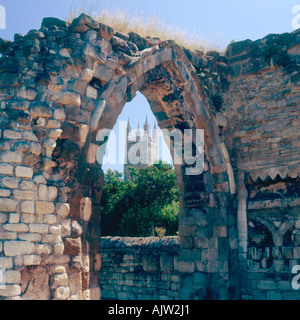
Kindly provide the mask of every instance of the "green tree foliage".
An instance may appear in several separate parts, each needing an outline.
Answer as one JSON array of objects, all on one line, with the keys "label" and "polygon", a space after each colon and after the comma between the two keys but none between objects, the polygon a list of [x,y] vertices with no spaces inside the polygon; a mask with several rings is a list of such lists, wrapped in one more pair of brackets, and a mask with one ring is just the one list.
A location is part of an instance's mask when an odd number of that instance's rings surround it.
[{"label": "green tree foliage", "polygon": [[156,229],[166,229],[166,235],[176,235],[178,228],[179,195],[175,172],[170,165],[161,162],[146,168],[139,170],[131,169],[131,181],[123,181],[121,172],[108,170],[105,176],[105,181],[101,204],[101,208],[102,218],[101,222],[102,236],[127,236],[131,237],[138,236],[149,236],[153,235]]}]

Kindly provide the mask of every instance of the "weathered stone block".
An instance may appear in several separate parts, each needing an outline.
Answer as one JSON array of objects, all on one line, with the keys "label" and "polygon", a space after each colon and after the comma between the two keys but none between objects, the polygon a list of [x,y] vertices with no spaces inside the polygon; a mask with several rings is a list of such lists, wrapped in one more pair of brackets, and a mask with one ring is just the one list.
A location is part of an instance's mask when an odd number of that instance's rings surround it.
[{"label": "weathered stone block", "polygon": [[80,222],[74,221],[72,221],[71,224],[71,234],[73,238],[77,238],[82,236],[83,232],[83,228],[82,227],[79,223]]},{"label": "weathered stone block", "polygon": [[26,254],[31,254],[33,253],[35,248],[34,243],[26,241],[5,241],[4,244],[4,249],[5,255],[9,257],[13,257]]},{"label": "weathered stone block", "polygon": [[5,280],[7,284],[20,284],[21,280],[21,275],[20,271],[7,271],[5,274]]},{"label": "weathered stone block", "polygon": [[29,181],[23,180],[20,185],[20,187],[22,190],[26,190],[35,191],[37,190],[37,187],[33,181]]},{"label": "weathered stone block", "polygon": [[71,105],[80,106],[81,104],[81,100],[80,95],[74,92],[68,91],[62,91],[59,96],[58,101],[58,103],[60,103],[63,105]]},{"label": "weathered stone block", "polygon": [[65,58],[71,58],[71,56],[68,50],[66,49],[62,49],[59,51],[59,55]]},{"label": "weathered stone block", "polygon": [[300,259],[300,247],[294,247],[293,250],[293,255],[294,259]]},{"label": "weathered stone block", "polygon": [[10,163],[21,163],[22,161],[22,154],[18,152],[14,152],[9,151],[2,153],[0,157],[0,161]]},{"label": "weathered stone block", "polygon": [[15,213],[11,213],[9,216],[9,223],[11,224],[15,224],[20,222],[20,214]]},{"label": "weathered stone block", "polygon": [[189,225],[180,225],[179,228],[179,233],[183,236],[187,237],[192,235],[192,227]]},{"label": "weathered stone block", "polygon": [[42,149],[41,145],[35,142],[31,142],[33,143],[30,143],[30,152],[35,155],[37,155],[37,156],[41,154],[42,150]]},{"label": "weathered stone block", "polygon": [[43,145],[43,146],[46,150],[46,155],[47,157],[51,157],[52,153],[56,146],[56,141],[53,139],[48,138],[44,140]]},{"label": "weathered stone block", "polygon": [[100,287],[92,287],[94,288],[90,288],[90,300],[93,301],[100,301],[101,299],[101,294]]},{"label": "weathered stone block", "polygon": [[37,201],[36,204],[36,213],[40,215],[42,215],[51,214],[55,212],[55,208],[53,202],[41,201]]},{"label": "weathered stone block", "polygon": [[35,208],[34,201],[24,201],[22,202],[21,203],[21,207],[20,205],[21,211],[22,213],[26,213],[31,214],[35,213]]},{"label": "weathered stone block", "polygon": [[258,280],[257,287],[258,289],[267,290],[276,290],[277,288],[276,282],[272,280],[260,280],[259,282]]},{"label": "weathered stone block", "polygon": [[51,288],[56,288],[62,286],[68,286],[69,282],[68,276],[67,273],[64,273],[60,274],[55,274],[52,278]]},{"label": "weathered stone block", "polygon": [[146,272],[155,272],[159,271],[159,257],[152,255],[144,255],[143,257],[142,255],[142,260],[143,270]]},{"label": "weathered stone block", "polygon": [[48,134],[49,138],[50,138],[54,140],[56,140],[61,137],[62,131],[61,129],[52,129],[51,131],[50,129],[49,136]]},{"label": "weathered stone block", "polygon": [[173,271],[174,267],[173,262],[173,256],[166,255],[162,255],[160,258],[160,267],[161,271]]},{"label": "weathered stone block", "polygon": [[42,254],[46,256],[50,255],[52,250],[50,245],[44,244],[40,244],[36,246],[36,250],[35,250],[37,254],[41,255]]},{"label": "weathered stone block", "polygon": [[48,199],[48,189],[47,185],[41,184],[39,186],[39,200],[42,200],[47,201]]},{"label": "weathered stone block", "polygon": [[182,249],[186,249],[193,248],[194,246],[194,238],[192,237],[181,237],[180,240],[180,246]]},{"label": "weathered stone block", "polygon": [[0,213],[0,224],[4,224],[8,219],[8,215],[3,213]]},{"label": "weathered stone block", "polygon": [[16,168],[16,176],[21,178],[32,179],[33,175],[33,169],[28,167],[18,166]]},{"label": "weathered stone block", "polygon": [[43,218],[44,223],[49,224],[47,225],[52,225],[57,223],[57,216],[54,214],[47,214],[49,215],[44,215]]},{"label": "weathered stone block", "polygon": [[195,238],[195,244],[196,248],[208,248],[209,246],[208,242],[208,238],[206,237],[197,237],[199,238]]},{"label": "weathered stone block", "polygon": [[26,140],[31,141],[38,142],[39,140],[35,134],[30,131],[24,131],[23,134],[23,138]]},{"label": "weathered stone block", "polygon": [[52,110],[47,106],[35,106],[30,109],[30,113],[33,119],[34,118],[45,118],[47,119],[52,117]]},{"label": "weathered stone block", "polygon": [[21,293],[21,287],[18,285],[7,285],[2,288],[1,286],[0,289],[0,296],[5,297],[10,297],[19,296]]},{"label": "weathered stone block", "polygon": [[42,238],[42,242],[44,243],[53,244],[58,244],[62,243],[62,239],[61,239],[60,235],[52,234],[44,234]]},{"label": "weathered stone block", "polygon": [[47,129],[57,129],[61,128],[61,123],[59,121],[55,120],[49,120],[46,126]]},{"label": "weathered stone block", "polygon": [[23,258],[23,264],[26,266],[37,266],[41,264],[42,259],[40,255],[25,255]]},{"label": "weathered stone block", "polygon": [[9,199],[6,199],[0,198],[0,211],[5,212],[16,212],[18,203],[17,201]]},{"label": "weathered stone block", "polygon": [[75,92],[81,95],[84,95],[86,92],[88,86],[88,82],[84,80],[80,79],[76,81],[75,81],[72,85],[71,89]]},{"label": "weathered stone block", "polygon": [[42,184],[46,184],[46,179],[41,175],[36,176],[34,177],[34,181],[36,185]]},{"label": "weathered stone block", "polygon": [[7,189],[0,189],[0,197],[3,198],[9,198],[11,194],[11,191]]},{"label": "weathered stone block", "polygon": [[13,168],[14,170],[13,166],[12,166],[8,164],[0,164],[0,174],[3,175],[13,175]]},{"label": "weathered stone block", "polygon": [[2,179],[2,183],[4,187],[11,189],[15,189],[18,188],[19,184],[19,182],[20,180],[16,178],[8,177],[6,177]]},{"label": "weathered stone block", "polygon": [[45,266],[29,266],[21,271],[21,286],[23,295],[22,296],[22,300],[50,300],[49,273],[49,267]]},{"label": "weathered stone block", "polygon": [[179,271],[183,273],[193,273],[195,269],[195,262],[190,262],[180,261],[179,264]]},{"label": "weathered stone block", "polygon": [[112,78],[114,73],[114,70],[106,67],[107,66],[101,65],[97,65],[97,66],[94,73],[94,77],[100,80],[105,84],[109,82]]},{"label": "weathered stone block", "polygon": [[81,79],[87,82],[90,82],[92,80],[94,73],[92,70],[86,68],[82,71],[81,78]]},{"label": "weathered stone block", "polygon": [[107,56],[104,52],[100,51],[99,50],[99,49],[89,43],[88,42],[85,46],[84,51],[83,51],[85,56],[91,59],[97,63],[101,64],[105,64],[107,57]]},{"label": "weathered stone block", "polygon": [[81,124],[89,124],[91,117],[91,115],[89,111],[86,111],[82,109],[78,106],[72,105],[67,105],[66,107],[66,111],[67,119],[70,121],[74,121]]},{"label": "weathered stone block", "polygon": [[114,34],[114,30],[110,27],[100,23],[99,26],[99,35],[106,40],[109,41],[111,40]]},{"label": "weathered stone block", "polygon": [[65,254],[70,255],[77,255],[81,254],[81,238],[74,239],[72,238],[66,238],[64,241],[65,250]]},{"label": "weathered stone block", "polygon": [[55,265],[51,266],[50,267],[50,274],[59,274],[66,273],[66,268],[64,266],[60,266]]},{"label": "weathered stone block", "polygon": [[86,92],[86,96],[89,98],[96,100],[98,96],[98,93],[96,89],[91,86],[88,86]]},{"label": "weathered stone block", "polygon": [[59,256],[62,256],[64,253],[64,245],[62,244],[58,244],[54,245],[54,253]]},{"label": "weathered stone block", "polygon": [[3,134],[3,138],[6,139],[8,139],[17,140],[22,138],[22,136],[21,132],[16,131],[12,130],[4,130]]},{"label": "weathered stone block", "polygon": [[70,296],[70,291],[69,287],[58,287],[54,292],[54,299],[57,300],[68,300],[68,299]]},{"label": "weathered stone block", "polygon": [[40,242],[41,240],[41,235],[33,233],[26,233],[24,234],[19,234],[18,237],[20,240],[32,242]]},{"label": "weathered stone block", "polygon": [[27,90],[24,88],[20,88],[22,89],[18,90],[17,96],[18,98],[27,100],[31,101],[35,100],[36,96],[37,96],[37,92],[33,90]]},{"label": "weathered stone block", "polygon": [[15,232],[8,232],[0,231],[0,240],[15,240],[17,237],[17,233]]},{"label": "weathered stone block", "polygon": [[106,105],[106,104],[105,100],[100,100],[96,108],[96,109],[93,114],[92,119],[91,117],[90,127],[92,130],[96,130],[98,127],[99,122],[102,115],[105,109]]},{"label": "weathered stone block", "polygon": [[3,229],[6,231],[17,232],[28,232],[29,228],[28,225],[20,223],[15,223],[17,224],[7,224],[3,225]]},{"label": "weathered stone block", "polygon": [[49,228],[49,232],[52,234],[60,235],[61,233],[61,226],[59,225],[57,226],[50,226]]},{"label": "weathered stone block", "polygon": [[50,18],[44,18],[42,22],[42,27],[48,28],[51,27],[55,26],[61,28],[66,28],[67,26],[67,25],[66,21],[61,20],[56,18],[48,17]]},{"label": "weathered stone block", "polygon": [[57,120],[62,122],[65,121],[66,117],[66,115],[64,109],[56,109],[54,112],[54,118]]},{"label": "weathered stone block", "polygon": [[291,289],[291,282],[289,281],[278,281],[277,284],[278,290],[280,290],[287,291]]},{"label": "weathered stone block", "polygon": [[66,203],[58,203],[56,206],[56,210],[58,215],[62,218],[66,218],[69,215],[70,211],[70,205]]},{"label": "weathered stone block", "polygon": [[39,233],[43,234],[48,233],[49,226],[47,225],[49,224],[30,224],[29,226],[30,232],[35,233]]},{"label": "weathered stone block", "polygon": [[13,265],[13,261],[12,258],[4,257],[0,257],[0,267],[6,269],[11,269]]},{"label": "weathered stone block", "polygon": [[98,30],[99,28],[99,24],[96,20],[89,16],[83,13],[78,18],[74,19],[71,25],[71,28],[76,32],[85,32],[89,30],[89,29],[93,29]]},{"label": "weathered stone block", "polygon": [[92,210],[92,203],[90,198],[82,198],[80,202],[80,215],[83,219],[85,222],[89,221],[91,216]]},{"label": "weathered stone block", "polygon": [[14,199],[19,200],[36,200],[37,198],[37,193],[35,191],[23,190],[18,190],[18,189],[13,191],[14,197]]}]

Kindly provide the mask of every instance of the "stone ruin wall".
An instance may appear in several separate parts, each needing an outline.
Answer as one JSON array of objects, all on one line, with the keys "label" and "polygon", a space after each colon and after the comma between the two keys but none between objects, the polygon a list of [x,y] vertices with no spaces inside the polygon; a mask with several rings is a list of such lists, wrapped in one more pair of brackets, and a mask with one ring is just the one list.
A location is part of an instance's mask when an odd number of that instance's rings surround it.
[{"label": "stone ruin wall", "polygon": [[101,245],[102,267],[100,273],[100,277],[101,299],[120,300],[178,300],[179,296],[179,284],[180,280],[179,273],[179,257],[180,243],[178,237],[148,238],[132,238],[106,237],[101,239]]},{"label": "stone ruin wall", "polygon": [[3,56],[0,60],[0,96],[1,102],[0,139],[0,266],[5,270],[6,286],[0,288],[0,296],[4,299],[100,299],[99,274],[101,266],[100,243],[100,218],[99,205],[103,183],[95,157],[98,148],[97,133],[102,128],[112,129],[126,102],[132,100],[138,90],[146,97],[161,129],[205,129],[205,168],[202,176],[185,176],[188,165],[176,166],[180,197],[179,233],[180,237],[179,272],[179,299],[243,299],[262,298],[299,299],[299,292],[290,288],[291,266],[300,264],[299,249],[299,183],[300,173],[299,71],[300,31],[281,35],[270,35],[261,40],[234,43],[227,48],[225,55],[214,52],[205,54],[184,49],[173,42],[150,38],[144,39],[134,33],[123,35],[83,14],[70,24],[53,18],[45,18],[40,30],[33,30],[24,36],[16,34],[14,42],[0,40],[0,50]]},{"label": "stone ruin wall", "polygon": [[299,292],[291,288],[292,267],[299,264],[300,226],[299,222],[300,164],[300,105],[299,70],[300,55],[299,36],[296,32],[291,34],[270,35],[262,40],[252,42],[248,41],[234,44],[227,52],[232,68],[231,92],[227,95],[226,109],[230,125],[227,145],[231,147],[231,153],[237,178],[238,192],[237,196],[238,208],[240,255],[247,273],[242,276],[241,289],[243,299],[299,299]]}]

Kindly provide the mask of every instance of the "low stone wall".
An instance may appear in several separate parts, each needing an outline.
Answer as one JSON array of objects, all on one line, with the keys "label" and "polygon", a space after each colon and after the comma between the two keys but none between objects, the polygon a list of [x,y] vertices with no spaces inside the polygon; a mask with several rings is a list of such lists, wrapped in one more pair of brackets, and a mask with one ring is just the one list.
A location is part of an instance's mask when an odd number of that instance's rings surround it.
[{"label": "low stone wall", "polygon": [[131,300],[177,300],[179,296],[179,237],[147,238],[132,238],[106,237],[101,239],[102,267],[100,273],[100,283],[102,299]]}]

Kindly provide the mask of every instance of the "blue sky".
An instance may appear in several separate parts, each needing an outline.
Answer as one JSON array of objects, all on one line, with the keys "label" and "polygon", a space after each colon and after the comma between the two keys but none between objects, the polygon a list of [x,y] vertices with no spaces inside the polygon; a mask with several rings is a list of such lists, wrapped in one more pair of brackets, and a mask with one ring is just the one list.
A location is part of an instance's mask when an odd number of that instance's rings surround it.
[{"label": "blue sky", "polygon": [[239,40],[244,40],[249,38],[255,40],[261,38],[270,33],[280,33],[292,31],[291,22],[293,16],[291,12],[293,6],[300,4],[299,0],[225,0],[187,0],[183,1],[171,0],[97,0],[11,0],[0,0],[0,4],[6,8],[7,14],[7,30],[0,30],[0,36],[12,39],[14,33],[25,33],[31,29],[38,29],[44,16],[52,16],[64,19],[69,15],[72,3],[76,7],[94,8],[95,11],[118,8],[125,10],[132,10],[138,13],[140,12],[147,16],[155,14],[169,24],[191,32],[195,31],[207,38],[212,38],[220,35],[224,42],[224,44],[229,43],[232,39]]},{"label": "blue sky", "polygon": [[[281,33],[293,31],[292,20],[295,16],[292,12],[292,8],[296,5],[300,5],[300,0],[220,0],[187,0],[183,1],[169,0],[87,0],[0,0],[0,4],[6,8],[6,30],[0,30],[0,37],[5,39],[12,40],[15,33],[25,34],[32,29],[39,29],[43,17],[56,17],[64,20],[69,16],[71,5],[78,8],[82,7],[91,8],[95,11],[120,9],[134,12],[145,16],[154,14],[168,24],[187,31],[192,34],[197,33],[205,39],[221,39],[224,47],[232,40],[259,39],[270,33]],[[126,122],[129,116],[134,129],[139,121],[142,126],[147,113],[151,127],[154,122],[154,118],[144,97],[139,94],[132,103],[128,104],[119,119]],[[121,171],[123,166],[113,166]]]}]

